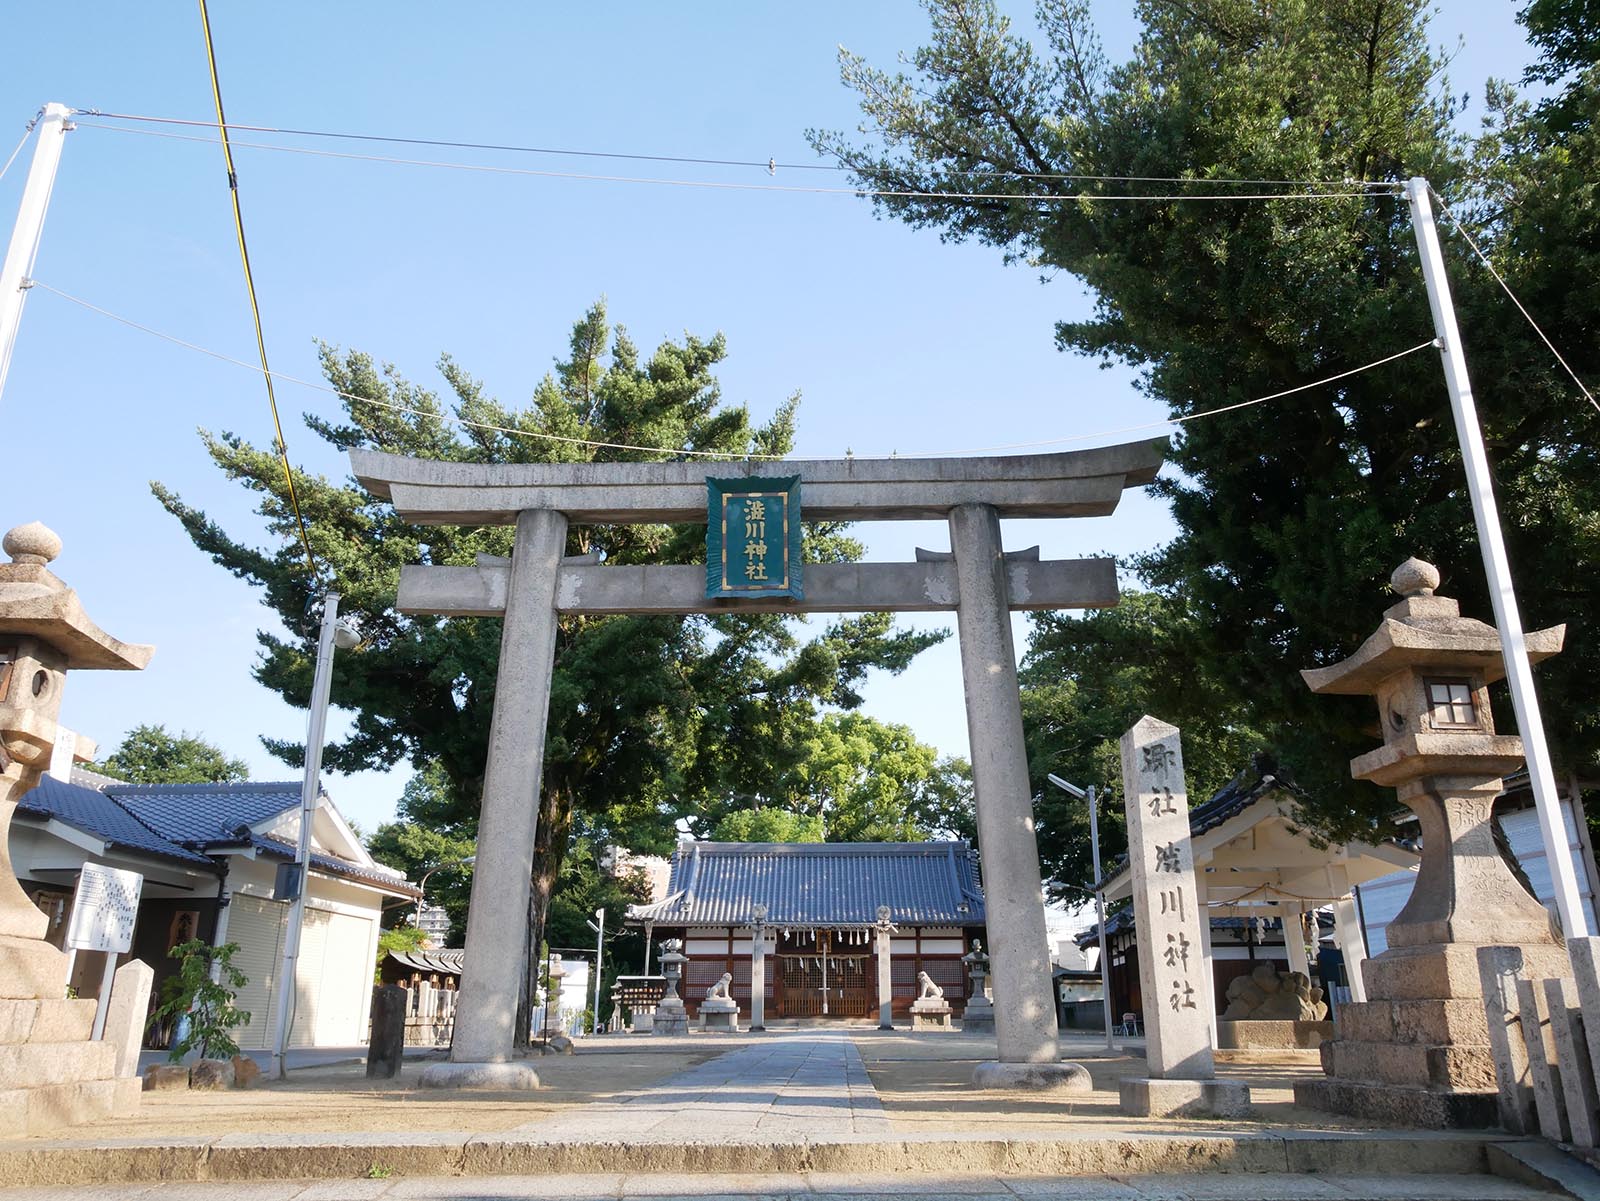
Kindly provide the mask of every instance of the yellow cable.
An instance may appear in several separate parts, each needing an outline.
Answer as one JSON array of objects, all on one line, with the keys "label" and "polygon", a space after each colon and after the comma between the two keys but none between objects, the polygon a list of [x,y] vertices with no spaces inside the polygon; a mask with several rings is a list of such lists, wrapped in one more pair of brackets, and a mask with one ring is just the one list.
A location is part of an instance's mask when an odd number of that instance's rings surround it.
[{"label": "yellow cable", "polygon": [[276,434],[276,447],[283,469],[289,500],[295,516],[308,567],[313,578],[317,575],[316,563],[310,546],[306,522],[299,505],[277,405],[248,251],[222,98],[207,9],[206,0],[199,0],[209,70],[226,168],[237,238],[268,399]]}]

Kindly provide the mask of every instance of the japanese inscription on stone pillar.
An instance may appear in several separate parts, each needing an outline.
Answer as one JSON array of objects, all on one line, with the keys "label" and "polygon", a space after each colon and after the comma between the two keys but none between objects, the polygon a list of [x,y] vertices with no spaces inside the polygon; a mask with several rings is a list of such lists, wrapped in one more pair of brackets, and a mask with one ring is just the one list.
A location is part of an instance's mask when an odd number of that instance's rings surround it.
[{"label": "japanese inscription on stone pillar", "polygon": [[1149,1070],[1153,1078],[1210,1079],[1215,1073],[1210,1036],[1210,1015],[1214,1000],[1206,986],[1200,922],[1210,920],[1197,906],[1194,864],[1179,733],[1177,728],[1146,715],[1120,740],[1140,975]]}]

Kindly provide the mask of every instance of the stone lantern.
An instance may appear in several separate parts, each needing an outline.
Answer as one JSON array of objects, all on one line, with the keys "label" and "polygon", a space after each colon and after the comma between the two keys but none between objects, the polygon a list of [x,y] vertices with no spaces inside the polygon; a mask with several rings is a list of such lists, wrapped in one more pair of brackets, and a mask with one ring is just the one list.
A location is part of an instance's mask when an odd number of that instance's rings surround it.
[{"label": "stone lantern", "polygon": [[[1486,623],[1461,616],[1457,601],[1435,595],[1440,577],[1435,567],[1413,557],[1394,571],[1390,585],[1403,599],[1387,610],[1379,628],[1349,659],[1301,674],[1314,692],[1375,697],[1384,744],[1351,761],[1352,776],[1396,789],[1398,798],[1418,816],[1423,857],[1410,900],[1387,928],[1388,950],[1362,964],[1368,1000],[1339,1007],[1339,1039],[1322,1045],[1325,1079],[1295,1086],[1297,1101],[1342,1113],[1433,1127],[1491,1125],[1497,1121],[1496,1088],[1476,953],[1482,945],[1518,945],[1533,975],[1562,976],[1567,970],[1546,909],[1521,887],[1497,852],[1490,817],[1504,775],[1524,765],[1522,739],[1495,733],[1487,686],[1505,675],[1500,634]],[[1529,657],[1538,662],[1561,651],[1564,625],[1527,634]]]},{"label": "stone lantern", "polygon": [[42,1129],[127,1110],[137,1104],[140,1081],[114,1078],[114,1046],[87,1041],[96,1006],[93,1000],[66,1000],[68,956],[42,939],[49,921],[19,886],[9,855],[9,825],[18,800],[49,770],[59,731],[57,721],[66,674],[71,669],[141,670],[149,661],[154,647],[125,644],[109,636],[85,616],[76,594],[47,568],[61,550],[61,539],[37,522],[11,529],[0,543],[11,562],[0,563],[0,1052],[19,1065],[7,1086],[20,1101],[21,1130]]}]

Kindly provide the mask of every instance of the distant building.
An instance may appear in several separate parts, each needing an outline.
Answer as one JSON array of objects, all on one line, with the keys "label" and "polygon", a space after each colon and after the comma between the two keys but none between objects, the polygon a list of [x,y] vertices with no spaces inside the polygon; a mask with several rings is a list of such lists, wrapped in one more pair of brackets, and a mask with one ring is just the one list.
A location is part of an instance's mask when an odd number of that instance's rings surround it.
[{"label": "distant building", "polygon": [[448,914],[442,906],[423,905],[416,917],[416,924],[427,936],[429,946],[435,948],[444,947],[450,934],[451,924]]},{"label": "distant building", "polygon": [[[159,1002],[162,981],[179,969],[169,949],[195,937],[213,945],[238,943],[233,963],[248,979],[236,1002],[252,1019],[234,1033],[241,1048],[270,1047],[278,1008],[285,1000],[280,983],[282,949],[290,905],[274,896],[276,868],[295,858],[300,824],[300,782],[134,786],[76,770],[70,783],[48,776],[20,799],[9,832],[9,849],[20,885],[50,920],[46,938],[60,948],[69,926],[78,875],[86,861],[140,873],[144,880],[131,952],[120,959],[143,959],[157,974],[151,1004]],[[374,861],[326,795],[312,822],[312,854],[290,1046],[347,1046],[364,1042],[382,906],[392,898],[414,901],[420,894],[400,873]],[[78,954],[71,983],[84,996],[97,994],[103,962],[100,952]],[[165,1045],[166,1030],[152,1030],[153,1045]]]},{"label": "distant building", "polygon": [[908,1017],[922,971],[940,986],[958,1016],[965,1010],[967,972],[961,958],[984,933],[985,911],[975,854],[965,842],[875,843],[741,843],[683,842],[672,858],[669,891],[658,903],[629,907],[627,924],[645,927],[649,939],[684,938],[685,965],[681,993],[694,1015],[707,987],[731,973],[730,995],[748,1016],[751,993],[754,906],[766,906],[765,1011],[766,1018],[859,1018],[877,1014],[879,1003],[874,931],[879,906],[886,906],[895,926],[890,956],[893,1013]]}]

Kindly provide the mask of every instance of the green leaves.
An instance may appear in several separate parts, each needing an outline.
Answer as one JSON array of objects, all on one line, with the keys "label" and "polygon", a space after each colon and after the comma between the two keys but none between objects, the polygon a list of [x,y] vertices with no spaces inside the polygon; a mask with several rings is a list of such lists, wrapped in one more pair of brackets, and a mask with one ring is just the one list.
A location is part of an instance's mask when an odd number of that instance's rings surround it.
[{"label": "green leaves", "polygon": [[132,784],[152,784],[228,783],[249,779],[248,767],[242,760],[228,757],[223,751],[198,736],[183,732],[173,736],[161,724],[144,724],[136,727],[127,733],[115,751],[104,760],[91,765],[92,770]]}]

